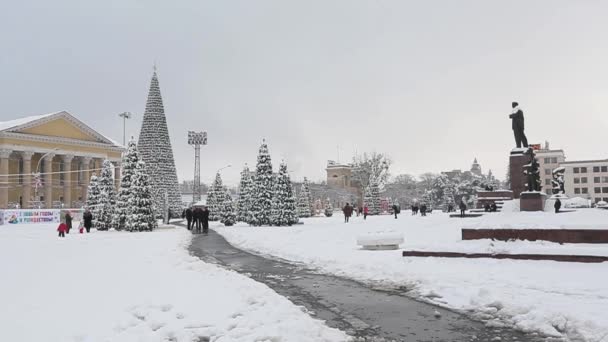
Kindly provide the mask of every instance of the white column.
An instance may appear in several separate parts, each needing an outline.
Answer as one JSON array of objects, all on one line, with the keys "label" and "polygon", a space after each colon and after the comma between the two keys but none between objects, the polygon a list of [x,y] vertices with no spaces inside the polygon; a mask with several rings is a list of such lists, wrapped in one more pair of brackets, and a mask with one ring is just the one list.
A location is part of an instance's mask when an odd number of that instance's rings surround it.
[{"label": "white column", "polygon": [[74,157],[73,155],[63,155],[62,158],[64,165],[64,175],[63,194],[64,206],[67,208],[71,208],[72,200],[71,201],[72,179],[72,175],[71,171],[72,167],[72,161]]},{"label": "white column", "polygon": [[9,183],[8,185],[9,180],[8,176],[9,170],[9,157],[12,152],[11,150],[0,150],[0,208],[8,208],[8,195]]},{"label": "white column", "polygon": [[45,174],[44,177],[45,183],[44,181],[45,195],[45,208],[52,208],[53,183],[53,178],[52,171],[53,173],[52,164],[53,159],[55,156],[55,154],[47,154],[43,160],[44,164],[44,170]]},{"label": "white column", "polygon": [[25,151],[21,153],[23,165],[23,185],[22,191],[23,209],[30,208],[31,194],[32,183],[31,159],[34,153],[34,152]]},{"label": "white column", "polygon": [[82,163],[83,163],[82,178],[81,193],[82,201],[85,202],[87,197],[88,186],[90,181],[90,173],[89,169],[91,168],[90,163],[91,165],[91,157],[81,157]]}]

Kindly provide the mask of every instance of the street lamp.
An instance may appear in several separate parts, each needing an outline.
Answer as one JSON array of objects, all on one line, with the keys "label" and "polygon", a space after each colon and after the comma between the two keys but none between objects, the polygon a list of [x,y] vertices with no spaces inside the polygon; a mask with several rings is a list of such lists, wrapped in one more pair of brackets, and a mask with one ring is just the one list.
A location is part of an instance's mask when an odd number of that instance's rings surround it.
[{"label": "street lamp", "polygon": [[125,146],[126,142],[126,133],[125,135],[126,127],[126,119],[130,119],[132,117],[132,113],[130,112],[124,112],[119,114],[120,115],[118,116],[123,118],[123,146]]},{"label": "street lamp", "polygon": [[188,131],[188,144],[194,146],[195,150],[195,164],[193,186],[193,204],[200,200],[200,145],[207,145],[207,132],[202,132]]},{"label": "street lamp", "polygon": [[221,168],[216,171],[216,174],[220,172],[222,170],[227,168],[231,168],[229,167],[233,166],[229,164]]},{"label": "street lamp", "polygon": [[[52,154],[60,148],[55,147],[53,150],[48,152],[41,156],[41,157],[38,161],[36,169],[36,171],[33,175],[35,180],[35,197],[38,202],[39,202],[38,197],[38,188],[41,183],[40,180],[40,175],[39,171],[40,165],[43,159],[49,155]],[[52,172],[52,170],[50,170],[46,172]],[[40,207],[40,203],[38,206]]]}]

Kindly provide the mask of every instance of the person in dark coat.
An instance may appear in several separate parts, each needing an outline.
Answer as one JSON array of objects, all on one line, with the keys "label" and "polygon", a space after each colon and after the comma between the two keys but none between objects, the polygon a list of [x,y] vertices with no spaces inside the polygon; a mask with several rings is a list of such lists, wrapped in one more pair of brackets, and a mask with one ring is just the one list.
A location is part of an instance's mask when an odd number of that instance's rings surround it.
[{"label": "person in dark coat", "polygon": [[465,212],[467,208],[467,207],[463,200],[462,199],[459,206],[460,210],[460,217],[464,218],[465,216]]},{"label": "person in dark coat", "polygon": [[92,221],[93,217],[92,214],[89,209],[86,209],[83,215],[84,226],[87,232],[88,233],[89,233],[92,225]]},{"label": "person in dark coat", "polygon": [[497,210],[497,206],[495,202],[493,202],[490,207],[491,207],[491,212],[496,212]]},{"label": "person in dark coat", "polygon": [[558,213],[560,209],[562,204],[561,203],[560,199],[559,198],[557,199],[556,200],[554,205],[555,213]]},{"label": "person in dark coat", "polygon": [[420,207],[420,210],[421,216],[426,216],[427,207],[426,204],[422,204]]},{"label": "person in dark coat", "polygon": [[512,128],[513,130],[517,148],[521,148],[522,146],[527,149],[528,145],[527,139],[524,133],[524,118],[523,111],[519,107],[518,102],[512,102],[512,106],[513,110],[512,114],[509,115],[512,121]]},{"label": "person in dark coat", "polygon": [[344,217],[345,221],[345,223],[347,223],[349,222],[349,218],[352,216],[353,208],[349,203],[346,203],[346,204],[343,208]]},{"label": "person in dark coat", "polygon": [[68,235],[69,233],[69,232],[72,227],[72,217],[69,212],[66,212],[65,217],[65,222],[67,227],[66,232]]},{"label": "person in dark coat", "polygon": [[200,207],[196,207],[193,211],[193,222],[191,227],[193,233],[200,233],[201,231],[201,227],[202,223],[201,218],[202,220],[202,210]]},{"label": "person in dark coat", "polygon": [[207,207],[205,205],[201,211],[201,213],[200,220],[202,224],[203,234],[208,234],[209,224],[209,211]]},{"label": "person in dark coat", "polygon": [[187,208],[186,208],[183,216],[184,216],[187,221],[187,226],[188,230],[191,230],[192,227],[193,213],[192,209],[189,207]]},{"label": "person in dark coat", "polygon": [[399,209],[397,205],[395,204],[393,204],[392,207],[394,214],[395,219],[397,219],[397,216],[399,212]]},{"label": "person in dark coat", "polygon": [[490,209],[490,204],[488,203],[486,203],[484,207],[484,211],[486,212],[490,212],[491,208]]}]

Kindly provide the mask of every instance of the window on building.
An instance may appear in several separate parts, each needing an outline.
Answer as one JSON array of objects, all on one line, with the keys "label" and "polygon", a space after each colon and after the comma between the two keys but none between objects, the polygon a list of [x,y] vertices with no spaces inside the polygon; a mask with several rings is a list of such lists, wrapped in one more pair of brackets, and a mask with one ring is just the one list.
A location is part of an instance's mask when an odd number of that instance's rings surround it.
[{"label": "window on building", "polygon": [[600,183],[601,181],[601,177],[594,177],[594,183]]},{"label": "window on building", "polygon": [[593,168],[593,172],[595,173],[600,172],[600,167],[598,166],[594,166]]},{"label": "window on building", "polygon": [[18,182],[19,184],[23,184],[23,178],[24,166],[23,159],[19,159],[18,168],[18,172],[19,176],[18,177]]},{"label": "window on building", "polygon": [[598,197],[594,199],[595,203],[597,203],[602,199]]},{"label": "window on building", "polygon": [[580,173],[580,168],[576,167],[574,168],[573,169],[573,173]]},{"label": "window on building", "polygon": [[551,180],[549,179],[545,179],[545,185],[551,185]]},{"label": "window on building", "polygon": [[576,194],[580,194],[580,188],[574,188],[574,193]]},{"label": "window on building", "polygon": [[551,162],[549,157],[545,157],[544,159],[544,163],[547,164],[549,164]]},{"label": "window on building", "polygon": [[594,193],[598,194],[601,193],[601,188],[599,187],[595,187],[594,189]]},{"label": "window on building", "polygon": [[558,163],[557,158],[558,157],[552,157],[551,159],[551,163],[556,164]]},{"label": "window on building", "polygon": [[602,200],[606,202],[608,202],[608,197],[604,197]]},{"label": "window on building", "polygon": [[604,183],[608,183],[608,177],[604,176],[603,178],[602,176],[602,180]]},{"label": "window on building", "polygon": [[582,194],[588,194],[588,188],[582,188],[581,191]]},{"label": "window on building", "polygon": [[546,189],[546,191],[545,191],[547,195],[552,195],[552,189]]},{"label": "window on building", "polygon": [[582,177],[581,179],[581,183],[586,184],[588,182],[588,178],[586,177]]},{"label": "window on building", "polygon": [[601,172],[608,172],[608,166],[601,166]]},{"label": "window on building", "polygon": [[65,176],[64,172],[64,168],[65,168],[64,162],[60,162],[59,167],[60,175],[59,173],[60,178],[59,176],[60,181],[60,185],[64,185]]},{"label": "window on building", "polygon": [[580,178],[574,178],[574,183],[576,184],[580,184]]},{"label": "window on building", "polygon": [[581,173],[587,173],[587,167],[581,167],[580,170]]},{"label": "window on building", "polygon": [[552,170],[550,169],[545,169],[545,175],[551,175],[552,174]]},{"label": "window on building", "polygon": [[602,193],[608,193],[608,187],[602,187]]}]

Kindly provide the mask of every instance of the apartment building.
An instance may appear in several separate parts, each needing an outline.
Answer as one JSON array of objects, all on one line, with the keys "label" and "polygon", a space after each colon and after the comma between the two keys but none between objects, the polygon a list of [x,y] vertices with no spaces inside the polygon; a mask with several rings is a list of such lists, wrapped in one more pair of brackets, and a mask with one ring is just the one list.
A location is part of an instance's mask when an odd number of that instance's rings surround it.
[{"label": "apartment building", "polygon": [[565,167],[565,175],[564,173],[566,195],[569,197],[580,197],[590,199],[596,203],[602,200],[608,202],[608,159],[602,160],[571,161],[560,163],[560,166]]}]

